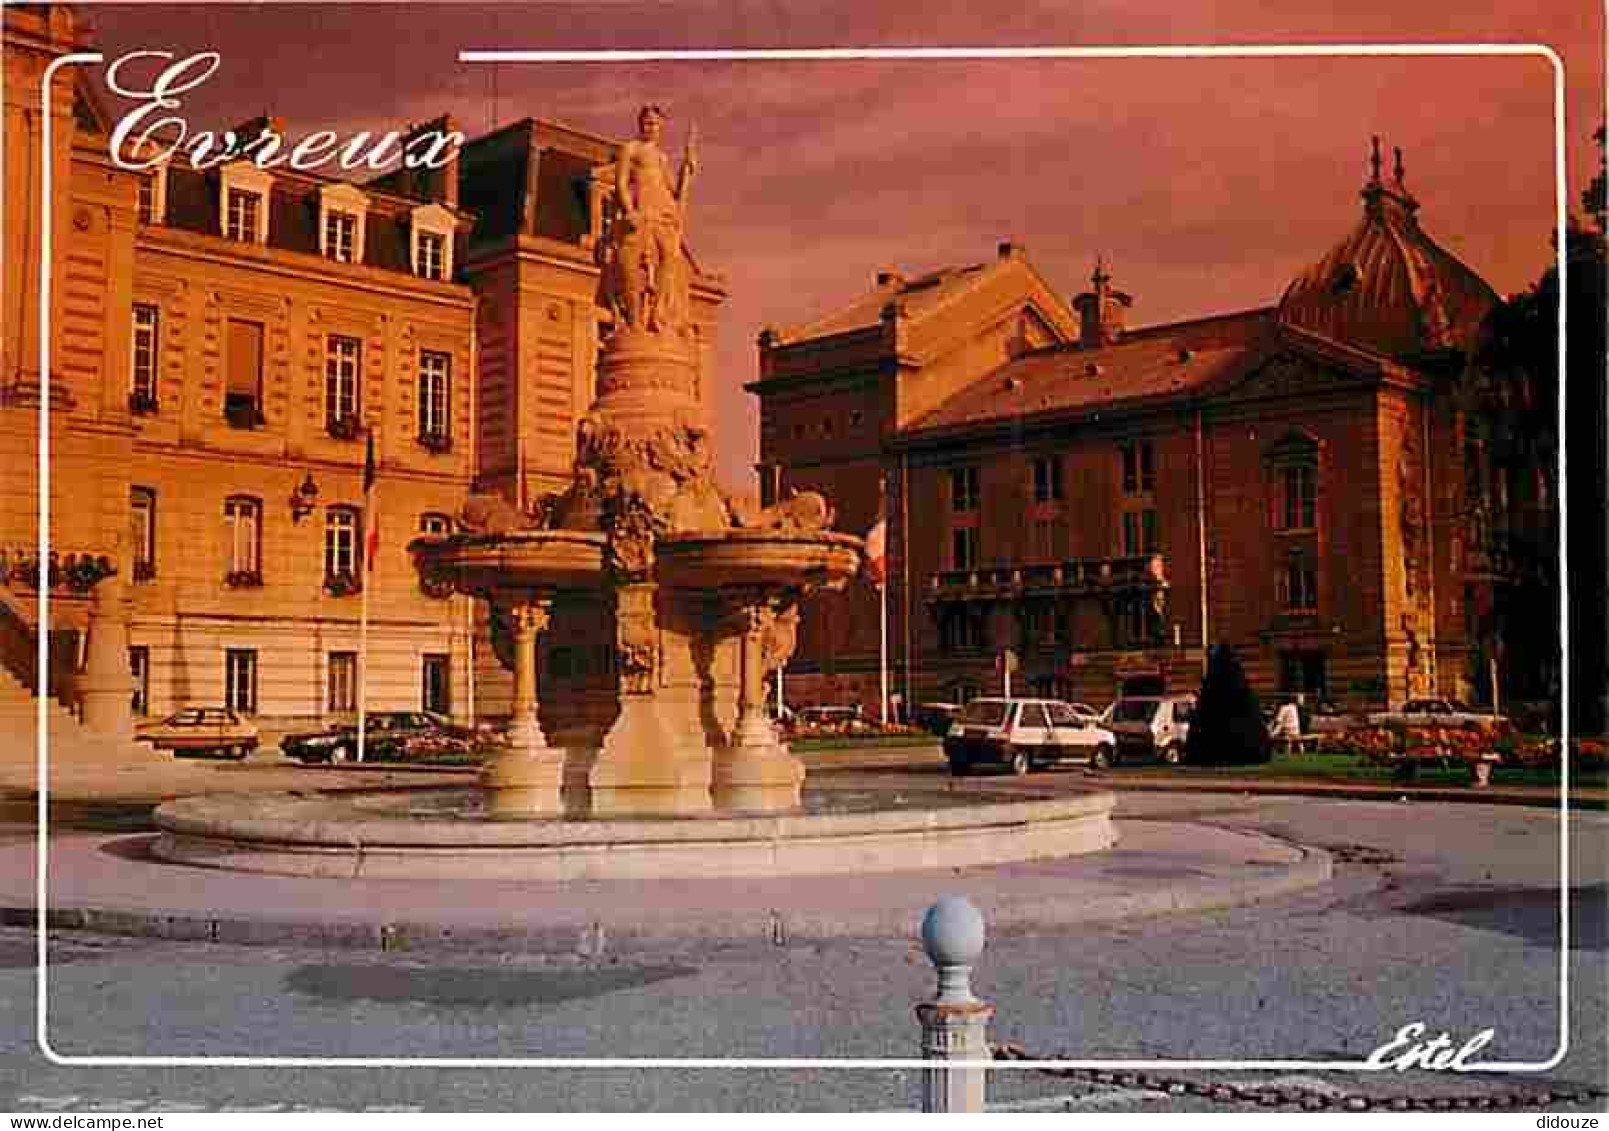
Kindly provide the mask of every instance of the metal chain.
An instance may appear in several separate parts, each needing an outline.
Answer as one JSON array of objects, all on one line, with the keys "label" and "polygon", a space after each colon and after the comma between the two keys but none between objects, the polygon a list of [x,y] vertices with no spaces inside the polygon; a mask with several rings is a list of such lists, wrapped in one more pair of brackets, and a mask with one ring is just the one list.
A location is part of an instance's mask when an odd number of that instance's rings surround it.
[{"label": "metal chain", "polygon": [[[1527,1109],[1565,1103],[1586,1103],[1609,1096],[1603,1089],[1535,1089],[1462,1095],[1408,1096],[1375,1096],[1316,1090],[1299,1087],[1248,1086],[1225,1083],[1211,1083],[1143,1071],[1117,1071],[1071,1068],[1036,1068],[1039,1073],[1056,1078],[1100,1084],[1142,1088],[1177,1096],[1190,1095],[1223,1104],[1254,1104],[1266,1107],[1298,1107],[1308,1111],[1335,1109],[1347,1111],[1426,1111]],[[1059,1058],[1031,1056],[1020,1044],[990,1044],[992,1059],[1007,1061],[1051,1060]]]}]

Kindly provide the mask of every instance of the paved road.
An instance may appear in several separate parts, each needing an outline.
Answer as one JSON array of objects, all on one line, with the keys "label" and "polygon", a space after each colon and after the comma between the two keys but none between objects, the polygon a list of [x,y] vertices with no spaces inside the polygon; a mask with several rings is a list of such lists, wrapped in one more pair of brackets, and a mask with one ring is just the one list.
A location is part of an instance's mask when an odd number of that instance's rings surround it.
[{"label": "paved road", "polygon": [[[974,982],[998,1010],[991,1036],[1047,1058],[1361,1058],[1412,1020],[1463,1039],[1486,1027],[1497,1030],[1485,1058],[1545,1060],[1555,1048],[1559,1009],[1557,815],[1541,809],[1136,793],[1123,798],[1128,817],[1180,817],[1271,832],[1337,852],[1337,880],[1327,888],[1248,908],[991,938]],[[911,939],[871,939],[783,945],[672,946],[599,958],[448,952],[398,954],[211,946],[77,936],[58,940],[53,951],[50,1041],[62,1055],[906,1057],[917,1047],[910,1005],[931,992],[932,971]],[[912,1103],[916,1074],[909,1070],[462,1068],[359,1069],[78,1067],[49,1064],[32,1045],[33,950],[27,931],[0,931],[0,1009],[11,1022],[0,1035],[0,1108],[361,1110],[374,1108],[616,1110],[899,1109]],[[1574,818],[1571,1050],[1560,1066],[1539,1074],[1494,1075],[1186,1072],[1157,1067],[1146,1080],[1060,1079],[1021,1069],[991,1073],[990,1101],[1007,1106],[1059,1110],[1225,1110],[1256,1105],[1246,1096],[1173,1095],[1188,1083],[1277,1087],[1295,1099],[1342,1093],[1382,1102],[1439,1096],[1493,1098],[1605,1087],[1606,817],[1588,813]],[[1601,1110],[1599,1099],[1561,1103],[1554,1110]]]}]

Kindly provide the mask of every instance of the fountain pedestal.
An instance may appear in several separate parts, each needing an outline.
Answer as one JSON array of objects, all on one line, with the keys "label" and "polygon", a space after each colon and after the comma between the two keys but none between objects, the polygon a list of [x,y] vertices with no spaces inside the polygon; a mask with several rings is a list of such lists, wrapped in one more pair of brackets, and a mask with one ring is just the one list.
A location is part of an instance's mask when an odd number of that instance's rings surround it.
[{"label": "fountain pedestal", "polygon": [[738,719],[730,744],[716,751],[712,775],[712,790],[717,806],[724,810],[769,812],[790,810],[798,807],[805,768],[780,739],[764,707],[765,646],[768,634],[774,628],[777,616],[769,594],[762,591],[743,595],[738,601],[741,680],[739,684]]},{"label": "fountain pedestal", "polygon": [[589,776],[591,813],[601,816],[636,815],[694,815],[712,811],[711,756],[697,720],[650,695],[622,695],[620,715],[607,734]]},{"label": "fountain pedestal", "polygon": [[620,712],[604,737],[588,778],[591,811],[601,815],[642,814],[696,814],[711,811],[710,752],[701,714],[696,674],[677,661],[687,652],[685,638],[674,626],[665,624],[658,605],[669,598],[656,583],[638,581],[621,585],[616,592],[615,620]]},{"label": "fountain pedestal", "polygon": [[489,814],[500,817],[530,817],[562,814],[564,810],[561,796],[564,774],[565,750],[549,746],[538,717],[538,637],[550,625],[552,597],[537,597],[512,606],[510,613],[515,658],[514,691],[507,746],[496,754],[483,770],[481,777]]}]

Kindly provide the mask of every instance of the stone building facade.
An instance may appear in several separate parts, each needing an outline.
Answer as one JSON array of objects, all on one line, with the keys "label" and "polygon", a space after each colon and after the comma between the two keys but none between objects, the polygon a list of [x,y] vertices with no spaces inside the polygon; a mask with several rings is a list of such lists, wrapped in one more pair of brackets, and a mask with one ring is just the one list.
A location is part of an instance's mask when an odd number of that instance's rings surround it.
[{"label": "stone building facade", "polygon": [[[1478,702],[1548,699],[1557,692],[1557,640],[1549,598],[1555,550],[1553,449],[1545,428],[1516,414],[1532,395],[1523,376],[1487,372],[1475,361],[1496,293],[1424,232],[1401,173],[1381,175],[1377,152],[1355,229],[1289,284],[1278,306],[1130,330],[1125,323],[1137,303],[1098,262],[1088,291],[1064,302],[1010,243],[994,262],[907,279],[885,272],[873,291],[813,324],[760,336],[761,480],[772,491],[819,488],[836,500],[846,530],[887,517],[890,689],[911,703],[1001,692],[1010,668],[1013,689],[1102,705],[1118,694],[1196,690],[1206,642],[1232,644],[1259,692],[1299,691],[1361,709],[1437,693]],[[799,651],[784,677],[790,702],[877,702],[878,596],[870,583],[807,610]]]},{"label": "stone building facade", "polygon": [[[596,239],[610,211],[616,141],[529,118],[464,143],[444,169],[399,170],[363,184],[238,161],[200,173],[179,160],[140,174],[112,161],[108,119],[72,66],[57,71],[51,86],[49,192],[43,178],[40,85],[51,62],[83,46],[68,8],[6,8],[5,336],[0,388],[0,555],[0,654],[13,681],[38,686],[31,659],[38,626],[39,406],[49,401],[50,608],[51,684],[58,697],[81,710],[92,653],[126,649],[129,671],[109,677],[138,714],[162,714],[181,705],[230,703],[274,726],[331,719],[356,710],[360,593],[369,587],[368,709],[434,708],[462,717],[506,710],[511,685],[468,598],[436,596],[422,587],[406,546],[418,533],[449,529],[470,493],[490,490],[524,506],[569,480],[576,424],[593,400],[598,334]],[[703,405],[708,408],[719,278],[698,271],[692,285]],[[40,200],[52,210],[50,367],[39,365]],[[235,128],[240,138],[284,126],[267,117]],[[374,504],[365,509],[365,464],[373,438]],[[444,118],[413,131],[454,129]]]}]

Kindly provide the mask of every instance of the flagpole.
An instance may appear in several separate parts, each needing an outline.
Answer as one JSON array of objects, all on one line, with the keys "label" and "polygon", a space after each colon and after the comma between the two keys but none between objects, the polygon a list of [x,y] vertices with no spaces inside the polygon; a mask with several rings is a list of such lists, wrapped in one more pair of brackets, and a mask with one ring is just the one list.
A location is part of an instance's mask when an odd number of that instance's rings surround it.
[{"label": "flagpole", "polygon": [[879,669],[880,715],[881,725],[886,729],[889,723],[888,636],[887,576],[886,559],[887,515],[886,472],[879,477],[879,522],[881,529],[881,536],[877,549],[880,557],[878,571],[879,611]]},{"label": "flagpole", "polygon": [[[365,760],[366,730],[366,686],[368,670],[367,657],[367,645],[369,614],[370,586],[365,578],[360,597],[360,629],[358,675],[357,728],[357,747],[356,760],[360,763]],[[370,518],[365,507],[365,522]]]},{"label": "flagpole", "polygon": [[886,524],[886,477],[879,477],[879,502],[877,519],[865,535],[864,546],[863,575],[877,586],[879,601],[879,681],[880,719],[883,726],[887,727],[889,700],[887,650],[887,631]]},{"label": "flagpole", "polygon": [[879,622],[880,630],[879,659],[881,722],[886,729],[889,722],[888,618],[887,584],[886,579],[879,584],[880,613]]},{"label": "flagpole", "polygon": [[357,735],[356,762],[363,763],[366,752],[366,709],[368,665],[367,649],[371,590],[373,586],[374,559],[377,551],[374,505],[376,466],[373,432],[371,428],[368,432],[364,473],[363,540],[363,559],[360,565],[360,627],[357,681]]}]

